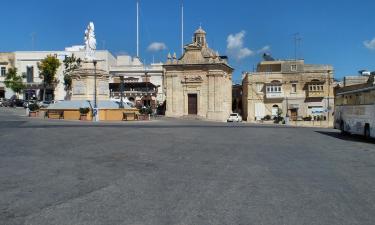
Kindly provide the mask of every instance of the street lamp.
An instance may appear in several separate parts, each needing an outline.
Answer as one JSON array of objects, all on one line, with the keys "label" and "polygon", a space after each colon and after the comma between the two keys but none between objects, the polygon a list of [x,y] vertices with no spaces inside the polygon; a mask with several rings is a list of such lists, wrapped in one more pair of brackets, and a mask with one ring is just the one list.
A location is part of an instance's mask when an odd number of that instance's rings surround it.
[{"label": "street lamp", "polygon": [[93,60],[94,70],[94,108],[93,112],[94,120],[95,122],[99,121],[98,115],[99,111],[98,113],[97,100],[97,70],[96,72],[97,61],[95,60]]},{"label": "street lamp", "polygon": [[122,76],[120,76],[120,104],[119,108],[124,108],[123,98],[124,86],[124,77]]}]

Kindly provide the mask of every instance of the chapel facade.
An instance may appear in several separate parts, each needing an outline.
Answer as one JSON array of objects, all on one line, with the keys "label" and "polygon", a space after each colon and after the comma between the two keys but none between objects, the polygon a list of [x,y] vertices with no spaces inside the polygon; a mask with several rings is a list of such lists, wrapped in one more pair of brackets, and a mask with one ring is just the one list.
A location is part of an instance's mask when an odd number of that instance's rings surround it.
[{"label": "chapel facade", "polygon": [[164,83],[166,98],[166,117],[183,117],[185,116],[217,121],[225,121],[231,112],[232,104],[232,74],[234,69],[228,64],[226,56],[220,56],[218,52],[209,48],[206,39],[206,33],[201,27],[195,31],[192,43],[184,46],[184,53],[181,58],[177,59],[176,54],[170,55],[169,53],[167,62],[164,66]]}]

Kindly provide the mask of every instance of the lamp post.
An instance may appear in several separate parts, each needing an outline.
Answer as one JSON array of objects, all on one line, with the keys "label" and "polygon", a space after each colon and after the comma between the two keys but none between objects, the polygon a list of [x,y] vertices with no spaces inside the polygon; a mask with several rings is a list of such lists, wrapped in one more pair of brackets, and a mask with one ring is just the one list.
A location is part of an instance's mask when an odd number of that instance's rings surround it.
[{"label": "lamp post", "polygon": [[288,100],[288,96],[286,96],[286,111],[285,124],[287,124],[288,126],[289,122],[289,109]]},{"label": "lamp post", "polygon": [[124,86],[124,77],[122,76],[120,76],[120,104],[119,108],[124,108],[123,98]]},{"label": "lamp post", "polygon": [[99,111],[97,105],[97,70],[96,72],[97,61],[95,60],[93,60],[94,70],[94,113],[93,111],[94,120],[95,122],[99,121],[99,115],[98,117]]}]

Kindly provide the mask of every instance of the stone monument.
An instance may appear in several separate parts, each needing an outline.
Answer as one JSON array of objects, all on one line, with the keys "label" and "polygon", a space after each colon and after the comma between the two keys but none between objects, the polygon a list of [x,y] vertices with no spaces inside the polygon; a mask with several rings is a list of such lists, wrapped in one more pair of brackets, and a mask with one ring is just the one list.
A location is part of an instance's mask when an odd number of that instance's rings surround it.
[{"label": "stone monument", "polygon": [[85,57],[82,63],[82,67],[76,70],[72,74],[72,93],[71,100],[88,100],[92,102],[93,108],[95,101],[109,100],[109,74],[104,70],[100,60],[96,60],[95,55],[96,45],[95,30],[94,23],[90,22],[86,29],[84,38],[85,44]]}]

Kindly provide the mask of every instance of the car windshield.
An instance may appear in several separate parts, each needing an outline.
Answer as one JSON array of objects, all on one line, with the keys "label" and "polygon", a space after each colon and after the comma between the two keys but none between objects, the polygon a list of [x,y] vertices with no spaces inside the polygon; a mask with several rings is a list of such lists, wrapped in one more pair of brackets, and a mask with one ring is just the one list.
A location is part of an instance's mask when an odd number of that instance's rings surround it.
[{"label": "car windshield", "polygon": [[237,114],[230,114],[230,116],[237,116]]}]

